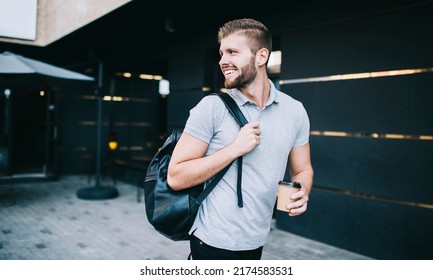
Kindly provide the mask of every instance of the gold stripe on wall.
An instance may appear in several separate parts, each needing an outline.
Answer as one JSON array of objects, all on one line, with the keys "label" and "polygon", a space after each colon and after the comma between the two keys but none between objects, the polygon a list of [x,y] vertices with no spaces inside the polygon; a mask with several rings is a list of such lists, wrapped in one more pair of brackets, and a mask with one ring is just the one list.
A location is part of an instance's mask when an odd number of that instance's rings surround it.
[{"label": "gold stripe on wall", "polygon": [[[93,146],[78,146],[76,147],[59,147],[59,150],[62,151],[79,151],[84,152],[88,151],[93,152],[95,151],[95,147]],[[121,146],[117,148],[118,150],[127,151],[141,151],[145,150],[145,147],[143,146]]]},{"label": "gold stripe on wall", "polygon": [[[105,102],[109,102],[113,101],[114,102],[121,102],[140,103],[154,103],[156,102],[151,99],[147,98],[129,97],[117,96],[112,96],[106,95],[101,98]],[[63,94],[59,94],[59,97],[66,99],[90,100],[97,100],[99,96],[93,95],[83,95]]]},{"label": "gold stripe on wall", "polygon": [[355,197],[363,198],[373,200],[391,203],[403,205],[416,207],[429,209],[433,209],[433,204],[415,202],[411,201],[402,200],[398,199],[390,198],[368,194],[353,192],[350,191],[331,188],[318,185],[314,185],[313,189],[318,189],[324,191],[335,193],[348,196]]},{"label": "gold stripe on wall", "polygon": [[407,139],[414,140],[424,140],[431,141],[433,140],[433,136],[431,135],[416,135],[402,134],[380,133],[356,133],[352,132],[330,131],[324,131],[312,130],[311,132],[310,130],[310,135],[316,136],[320,136],[343,137],[350,137],[377,138],[396,139],[409,140]]},{"label": "gold stripe on wall", "polygon": [[[113,122],[113,125],[116,127],[124,126],[129,127],[151,127],[152,125],[151,123],[145,122]],[[98,123],[95,121],[80,121],[76,123],[79,125],[90,126],[96,126]],[[107,122],[103,122],[102,124],[103,126],[107,126],[110,124]]]},{"label": "gold stripe on wall", "polygon": [[433,72],[433,68],[417,68],[415,69],[409,69],[391,70],[372,72],[356,73],[342,74],[326,76],[305,78],[280,80],[279,83],[281,85],[289,84],[306,83],[315,82],[336,81],[343,80],[362,79],[369,78],[388,77],[393,76],[408,75]]}]

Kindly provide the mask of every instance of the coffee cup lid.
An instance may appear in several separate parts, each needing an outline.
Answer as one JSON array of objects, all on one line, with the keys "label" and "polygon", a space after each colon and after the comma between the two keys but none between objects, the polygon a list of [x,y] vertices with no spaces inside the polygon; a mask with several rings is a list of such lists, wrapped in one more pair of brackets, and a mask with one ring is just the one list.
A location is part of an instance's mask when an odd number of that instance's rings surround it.
[{"label": "coffee cup lid", "polygon": [[291,182],[283,181],[279,181],[278,184],[283,185],[291,186],[292,187],[299,188],[299,189],[301,188],[301,184],[298,182]]}]

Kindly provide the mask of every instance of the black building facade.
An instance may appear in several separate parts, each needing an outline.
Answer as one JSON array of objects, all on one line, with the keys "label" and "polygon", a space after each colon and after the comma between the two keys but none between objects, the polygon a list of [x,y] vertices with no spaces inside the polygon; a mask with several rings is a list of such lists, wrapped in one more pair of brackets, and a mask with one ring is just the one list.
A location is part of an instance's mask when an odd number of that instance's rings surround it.
[{"label": "black building facade", "polygon": [[[386,3],[371,1],[349,5],[311,1],[315,3],[291,4],[289,9],[254,14],[255,18],[264,22],[274,34],[274,49],[282,52],[281,71],[270,76],[278,88],[303,103],[310,116],[312,161],[315,172],[314,186],[310,199],[308,212],[297,218],[288,218],[286,213],[276,212],[276,223],[278,227],[296,234],[379,259],[432,259],[433,193],[430,175],[433,171],[433,45],[431,16],[433,12],[433,3],[418,1],[395,1]],[[103,159],[106,163],[104,171],[121,179],[140,184],[144,175],[146,164],[161,144],[165,134],[184,125],[190,110],[203,96],[222,87],[222,77],[218,68],[218,48],[215,28],[209,28],[203,35],[176,41],[175,45],[166,46],[157,53],[162,61],[157,74],[170,81],[171,93],[163,98],[158,92],[158,78],[140,79],[138,73],[149,71],[146,64],[120,67],[119,59],[109,56],[101,60],[105,66],[103,93],[95,94],[94,90],[63,90],[47,97],[42,103],[55,110],[42,110],[46,121],[38,121],[47,125],[37,129],[47,136],[40,141],[42,151],[41,161],[57,176],[71,174],[92,173],[96,137],[97,99],[106,96],[103,106]],[[6,108],[9,100],[2,93],[0,99],[1,116],[0,129],[6,134]],[[106,144],[114,132],[120,146],[114,151],[109,150]],[[92,62],[70,68],[84,71]],[[42,54],[43,50],[36,52],[16,47],[30,53]],[[49,136],[53,126],[56,131],[56,137]],[[123,76],[125,72],[133,73],[130,78]],[[12,116],[19,121],[20,117],[8,111]],[[218,26],[225,22],[222,15]],[[12,47],[1,43],[0,48]],[[97,71],[89,73],[97,78]],[[14,144],[17,151],[22,144]],[[16,129],[22,125],[11,124]],[[9,167],[21,166],[19,162]],[[240,16],[249,16],[238,11]]]}]

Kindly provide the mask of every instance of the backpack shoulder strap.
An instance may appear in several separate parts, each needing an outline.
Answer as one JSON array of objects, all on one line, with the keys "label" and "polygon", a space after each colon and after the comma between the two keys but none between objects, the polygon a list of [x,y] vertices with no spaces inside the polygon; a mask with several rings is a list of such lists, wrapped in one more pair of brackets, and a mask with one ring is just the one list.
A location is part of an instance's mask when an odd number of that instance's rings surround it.
[{"label": "backpack shoulder strap", "polygon": [[225,104],[227,108],[239,124],[241,127],[248,123],[247,119],[245,117],[241,111],[235,100],[228,94],[226,93],[213,93],[214,95],[218,95],[222,100]]},{"label": "backpack shoulder strap", "polygon": [[[211,93],[218,96],[219,96],[224,103],[231,114],[236,120],[241,127],[248,123],[247,119],[245,117],[234,99],[226,93]],[[207,195],[211,192],[218,182],[222,178],[233,162],[232,162],[219,172],[215,177],[196,199],[200,202],[203,202]],[[238,166],[237,186],[238,206],[243,208],[243,201],[241,188],[242,172],[242,161],[243,157],[239,157],[238,160],[239,161]]]}]

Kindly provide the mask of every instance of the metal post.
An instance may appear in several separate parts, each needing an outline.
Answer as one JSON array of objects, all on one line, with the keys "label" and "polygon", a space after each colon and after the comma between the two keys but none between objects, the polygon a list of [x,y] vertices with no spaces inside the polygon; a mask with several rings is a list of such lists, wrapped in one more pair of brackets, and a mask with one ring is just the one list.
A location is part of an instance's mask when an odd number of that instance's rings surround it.
[{"label": "metal post", "polygon": [[98,105],[97,112],[97,132],[96,155],[96,170],[95,181],[96,187],[100,187],[101,162],[101,144],[102,138],[101,140],[102,128],[102,99],[103,77],[103,64],[99,62],[98,69],[98,80],[97,93],[96,91],[97,97],[97,107]]},{"label": "metal post", "polygon": [[101,156],[102,148],[101,150],[102,134],[102,105],[103,99],[102,95],[103,83],[103,64],[99,62],[98,69],[98,83],[96,92],[97,96],[97,132],[96,155],[96,163],[95,186],[91,187],[82,188],[77,191],[77,197],[82,199],[93,200],[97,200],[116,198],[119,194],[118,190],[114,187],[100,187]]}]

